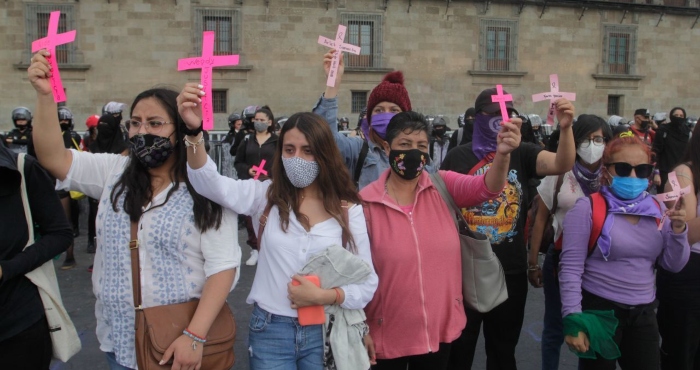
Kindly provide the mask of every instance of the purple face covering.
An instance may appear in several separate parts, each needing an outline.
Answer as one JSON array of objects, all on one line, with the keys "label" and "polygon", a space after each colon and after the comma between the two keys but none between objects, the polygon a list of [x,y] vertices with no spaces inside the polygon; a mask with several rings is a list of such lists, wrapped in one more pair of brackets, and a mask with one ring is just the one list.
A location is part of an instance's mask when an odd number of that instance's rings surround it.
[{"label": "purple face covering", "polygon": [[574,167],[573,171],[574,175],[582,189],[583,193],[587,196],[599,190],[600,188],[600,183],[599,179],[602,171],[602,165],[594,172],[592,172],[578,161],[576,161]]},{"label": "purple face covering", "polygon": [[395,113],[380,113],[371,116],[371,129],[372,127],[383,140],[386,136],[386,131],[389,123],[391,119],[397,114]]},{"label": "purple face covering", "polygon": [[480,161],[482,159],[487,155],[496,151],[498,134],[501,128],[502,117],[500,115],[494,116],[479,114],[477,114],[474,124],[472,146],[473,152]]},{"label": "purple face covering", "polygon": [[362,131],[364,135],[365,140],[369,140],[369,124],[367,118],[363,118],[361,121],[360,126]]},{"label": "purple face covering", "polygon": [[[608,205],[608,214],[620,214],[633,215],[645,217],[651,217],[661,219],[663,216],[660,209],[656,204],[652,195],[644,192],[636,198],[628,200],[619,199],[608,187],[602,187],[600,191]],[[609,256],[612,243],[610,233],[614,225],[614,217],[607,217],[604,223],[603,228],[598,241],[598,247],[606,260]]]}]

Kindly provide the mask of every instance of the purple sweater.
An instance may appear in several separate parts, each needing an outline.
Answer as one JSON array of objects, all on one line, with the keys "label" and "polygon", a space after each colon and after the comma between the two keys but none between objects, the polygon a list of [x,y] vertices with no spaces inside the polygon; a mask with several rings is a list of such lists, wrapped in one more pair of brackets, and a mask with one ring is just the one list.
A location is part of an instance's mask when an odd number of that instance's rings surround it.
[{"label": "purple sweater", "polygon": [[[666,219],[662,231],[658,231],[656,221],[650,217],[641,217],[637,225],[632,225],[620,215],[607,215],[614,218],[614,226],[612,230],[610,256],[606,261],[598,248],[587,258],[589,237],[592,223],[590,200],[586,197],[579,199],[565,217],[563,224],[563,247],[560,259],[559,274],[562,305],[562,318],[572,313],[581,312],[582,289],[608,300],[629,305],[647,304],[655,299],[654,280],[654,265],[657,260],[664,269],[674,272],[680,271],[689,259],[690,247],[687,240],[687,230],[680,234],[673,233],[670,220]],[[665,208],[662,203],[662,213]]]}]

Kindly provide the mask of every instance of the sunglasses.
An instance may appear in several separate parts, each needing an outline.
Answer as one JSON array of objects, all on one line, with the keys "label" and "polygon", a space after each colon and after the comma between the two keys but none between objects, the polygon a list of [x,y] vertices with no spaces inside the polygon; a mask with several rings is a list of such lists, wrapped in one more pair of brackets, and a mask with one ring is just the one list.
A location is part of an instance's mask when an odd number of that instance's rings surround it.
[{"label": "sunglasses", "polygon": [[635,166],[630,165],[629,163],[621,162],[612,163],[606,164],[606,166],[614,166],[617,175],[623,177],[628,177],[631,175],[631,171],[634,169],[637,178],[646,178],[650,177],[654,169],[654,166],[650,164],[642,164]]}]

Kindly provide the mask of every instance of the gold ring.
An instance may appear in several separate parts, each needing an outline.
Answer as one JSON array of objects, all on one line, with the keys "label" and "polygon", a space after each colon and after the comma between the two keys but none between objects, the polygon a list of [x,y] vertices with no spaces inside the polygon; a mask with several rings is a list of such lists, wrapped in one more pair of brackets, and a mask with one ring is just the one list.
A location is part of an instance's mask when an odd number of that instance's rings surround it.
[{"label": "gold ring", "polygon": [[33,57],[32,59],[31,57],[30,62],[33,63],[34,61]]}]

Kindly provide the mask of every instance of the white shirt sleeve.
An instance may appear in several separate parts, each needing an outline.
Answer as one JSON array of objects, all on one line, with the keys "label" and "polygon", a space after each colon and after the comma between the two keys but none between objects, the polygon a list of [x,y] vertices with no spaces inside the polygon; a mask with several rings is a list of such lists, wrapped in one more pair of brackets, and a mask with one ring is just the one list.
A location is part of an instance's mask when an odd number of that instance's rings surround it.
[{"label": "white shirt sleeve", "polygon": [[210,229],[201,235],[201,248],[204,259],[204,271],[207,278],[222,271],[236,268],[236,275],[231,290],[234,288],[240,276],[241,250],[238,241],[237,214],[231,210],[223,208],[222,222],[218,230]]},{"label": "white shirt sleeve", "polygon": [[370,249],[370,245],[363,208],[360,204],[350,207],[349,214],[349,224],[357,250],[357,255],[363,260],[368,263],[372,271],[368,277],[363,283],[346,285],[339,287],[345,292],[345,299],[341,307],[347,309],[363,309],[371,300],[378,286],[378,277],[373,265]]},{"label": "white shirt sleeve", "polygon": [[239,214],[249,215],[253,216],[262,212],[267,202],[267,190],[272,181],[244,180],[235,180],[219,174],[214,163],[209,156],[207,162],[204,166],[196,170],[187,165],[188,176],[191,183],[197,193],[224,207],[232,210]]},{"label": "white shirt sleeve", "polygon": [[556,190],[557,180],[558,182],[559,175],[551,175],[553,176],[548,176],[543,179],[540,184],[537,188],[537,190],[541,198],[549,210],[551,210],[554,204],[553,198]]},{"label": "white shirt sleeve", "polygon": [[73,190],[81,192],[94,199],[100,199],[104,189],[110,178],[117,169],[120,173],[129,161],[129,157],[116,154],[80,152],[71,148],[72,158],[72,163],[66,178],[62,181],[57,181],[56,190]]}]

